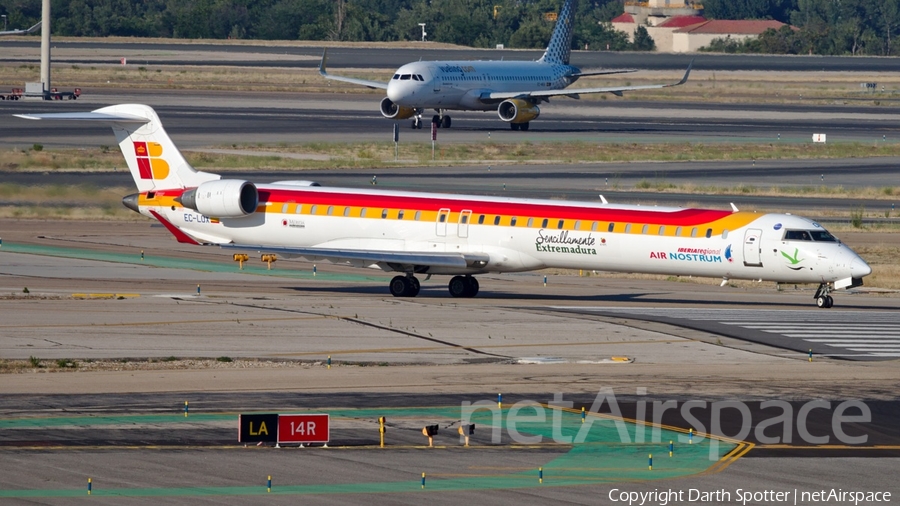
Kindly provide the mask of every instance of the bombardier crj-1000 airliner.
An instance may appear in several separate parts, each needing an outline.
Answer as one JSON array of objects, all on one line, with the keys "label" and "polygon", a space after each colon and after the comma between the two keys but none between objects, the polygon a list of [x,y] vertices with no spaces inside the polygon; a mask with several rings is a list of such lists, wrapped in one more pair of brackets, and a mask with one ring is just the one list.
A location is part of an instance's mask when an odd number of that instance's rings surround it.
[{"label": "bombardier crj-1000 airliner", "polygon": [[449,128],[452,122],[447,110],[480,111],[497,111],[500,119],[509,123],[512,130],[529,130],[529,123],[540,115],[539,102],[549,102],[549,97],[564,96],[578,99],[582,94],[609,93],[620,95],[626,91],[671,87],[683,84],[687,81],[691,68],[690,64],[682,80],[673,84],[587,88],[573,89],[568,87],[581,77],[628,72],[620,70],[583,71],[569,64],[573,32],[573,24],[577,0],[566,0],[560,13],[548,47],[542,57],[536,61],[421,61],[406,64],[399,68],[388,83],[345,77],[329,74],[325,70],[327,53],[323,54],[319,71],[326,78],[378,89],[385,89],[388,96],[381,101],[380,109],[383,116],[394,120],[412,119],[412,128],[421,128],[423,110],[434,109],[437,113],[431,120],[440,127]]},{"label": "bombardier crj-1000 airliner", "polygon": [[400,273],[389,282],[390,292],[397,297],[415,297],[421,288],[416,275],[450,275],[449,290],[453,297],[474,297],[480,289],[476,274],[557,268],[774,281],[782,283],[818,283],[815,299],[818,307],[832,307],[832,290],[859,286],[872,269],[850,248],[840,242],[816,222],[799,216],[715,210],[614,205],[604,202],[574,202],[322,187],[307,181],[283,181],[262,185],[195,170],[189,165],[167,135],[154,109],[144,105],[116,105],[84,113],[19,115],[27,119],[61,119],[96,121],[111,124],[139,192],[123,198],[125,206],[160,222],[181,242],[277,253],[284,256],[321,260]]}]

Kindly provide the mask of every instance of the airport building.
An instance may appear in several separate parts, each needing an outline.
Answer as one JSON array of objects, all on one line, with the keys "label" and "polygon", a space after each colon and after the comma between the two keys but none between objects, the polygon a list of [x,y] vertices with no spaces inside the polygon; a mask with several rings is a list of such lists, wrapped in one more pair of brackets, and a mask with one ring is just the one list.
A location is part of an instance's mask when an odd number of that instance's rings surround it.
[{"label": "airport building", "polygon": [[634,33],[638,26],[644,26],[656,45],[657,51],[681,53],[697,51],[701,48],[707,46],[716,38],[730,39],[740,42],[748,38],[757,37],[769,29],[779,30],[785,24],[774,20],[708,20],[702,16],[702,5],[686,0],[650,0],[642,2],[628,0],[625,4],[625,12],[610,22],[614,28],[627,34],[629,41],[633,41]]}]

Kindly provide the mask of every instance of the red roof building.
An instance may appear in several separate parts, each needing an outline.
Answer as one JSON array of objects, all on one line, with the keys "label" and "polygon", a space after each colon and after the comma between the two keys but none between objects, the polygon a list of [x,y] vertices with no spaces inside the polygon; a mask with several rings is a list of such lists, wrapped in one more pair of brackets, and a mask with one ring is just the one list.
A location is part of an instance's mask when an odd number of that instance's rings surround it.
[{"label": "red roof building", "polygon": [[727,38],[740,42],[746,39],[757,37],[769,29],[778,30],[786,24],[773,20],[712,20],[681,28],[674,31],[672,35],[672,52],[694,52],[710,44],[713,40]]}]

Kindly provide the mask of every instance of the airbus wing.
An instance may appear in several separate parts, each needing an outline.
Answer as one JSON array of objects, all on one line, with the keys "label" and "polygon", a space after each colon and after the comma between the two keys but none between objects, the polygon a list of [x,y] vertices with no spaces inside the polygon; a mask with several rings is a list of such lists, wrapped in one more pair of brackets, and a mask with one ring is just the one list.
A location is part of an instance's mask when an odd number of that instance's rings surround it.
[{"label": "airbus wing", "polygon": [[581,88],[567,88],[555,90],[540,90],[520,92],[496,92],[486,93],[480,97],[482,101],[491,102],[498,100],[517,99],[536,98],[540,99],[556,96],[568,96],[572,98],[579,98],[580,94],[603,93],[611,93],[621,97],[624,91],[630,91],[648,89],[657,89],[677,86],[682,85],[687,82],[694,61],[691,60],[682,79],[678,83],[631,86],[615,87]]},{"label": "airbus wing", "polygon": [[327,49],[325,49],[319,66],[319,72],[325,79],[340,81],[365,86],[374,89],[388,89],[388,83],[359,79],[328,74],[326,70],[327,54]]},{"label": "airbus wing", "polygon": [[33,33],[37,31],[41,25],[40,21],[28,29],[21,30],[23,29],[12,30],[6,31],[0,31],[0,36],[15,35],[25,35]]}]

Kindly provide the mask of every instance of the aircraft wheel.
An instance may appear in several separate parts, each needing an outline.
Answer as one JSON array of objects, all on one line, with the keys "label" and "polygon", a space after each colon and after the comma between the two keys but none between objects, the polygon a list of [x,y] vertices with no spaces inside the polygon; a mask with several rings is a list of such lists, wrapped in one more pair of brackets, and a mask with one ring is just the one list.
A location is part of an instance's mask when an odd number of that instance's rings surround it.
[{"label": "aircraft wheel", "polygon": [[417,119],[416,124],[416,128],[418,129],[422,129],[423,122],[421,119]]},{"label": "aircraft wheel", "polygon": [[833,307],[833,302],[834,304],[833,298],[830,296],[826,296],[826,308],[830,308]]},{"label": "aircraft wheel", "polygon": [[467,290],[465,297],[475,297],[479,290],[479,284],[476,278],[470,276],[466,276],[465,279],[468,285]]},{"label": "aircraft wheel", "polygon": [[396,297],[400,297],[409,295],[410,288],[410,284],[405,276],[395,276],[391,281],[389,285],[390,291],[392,295]]},{"label": "aircraft wheel", "polygon": [[520,130],[524,131],[528,131],[529,127],[529,123],[527,122],[520,124]]},{"label": "aircraft wheel", "polygon": [[441,117],[438,115],[434,115],[432,118],[432,123],[436,123],[438,128],[442,127],[441,122]]},{"label": "aircraft wheel", "polygon": [[439,125],[443,128],[450,128],[451,126],[451,119],[450,117],[445,115],[441,120],[441,125]]},{"label": "aircraft wheel", "polygon": [[411,127],[412,129],[416,129],[417,125],[417,121],[418,120],[414,119],[411,122]]},{"label": "aircraft wheel", "polygon": [[419,280],[415,277],[408,277],[407,280],[409,284],[408,296],[412,297],[416,297],[420,291],[420,284]]},{"label": "aircraft wheel", "polygon": [[466,297],[469,290],[469,283],[466,282],[466,278],[463,276],[454,276],[450,281],[448,285],[449,291],[452,297]]},{"label": "aircraft wheel", "polygon": [[510,126],[513,131],[518,131],[520,125],[516,123],[510,123]]},{"label": "aircraft wheel", "polygon": [[823,295],[824,296],[820,296],[816,299],[816,303],[817,307],[822,308],[827,308],[828,306],[828,297]]}]

